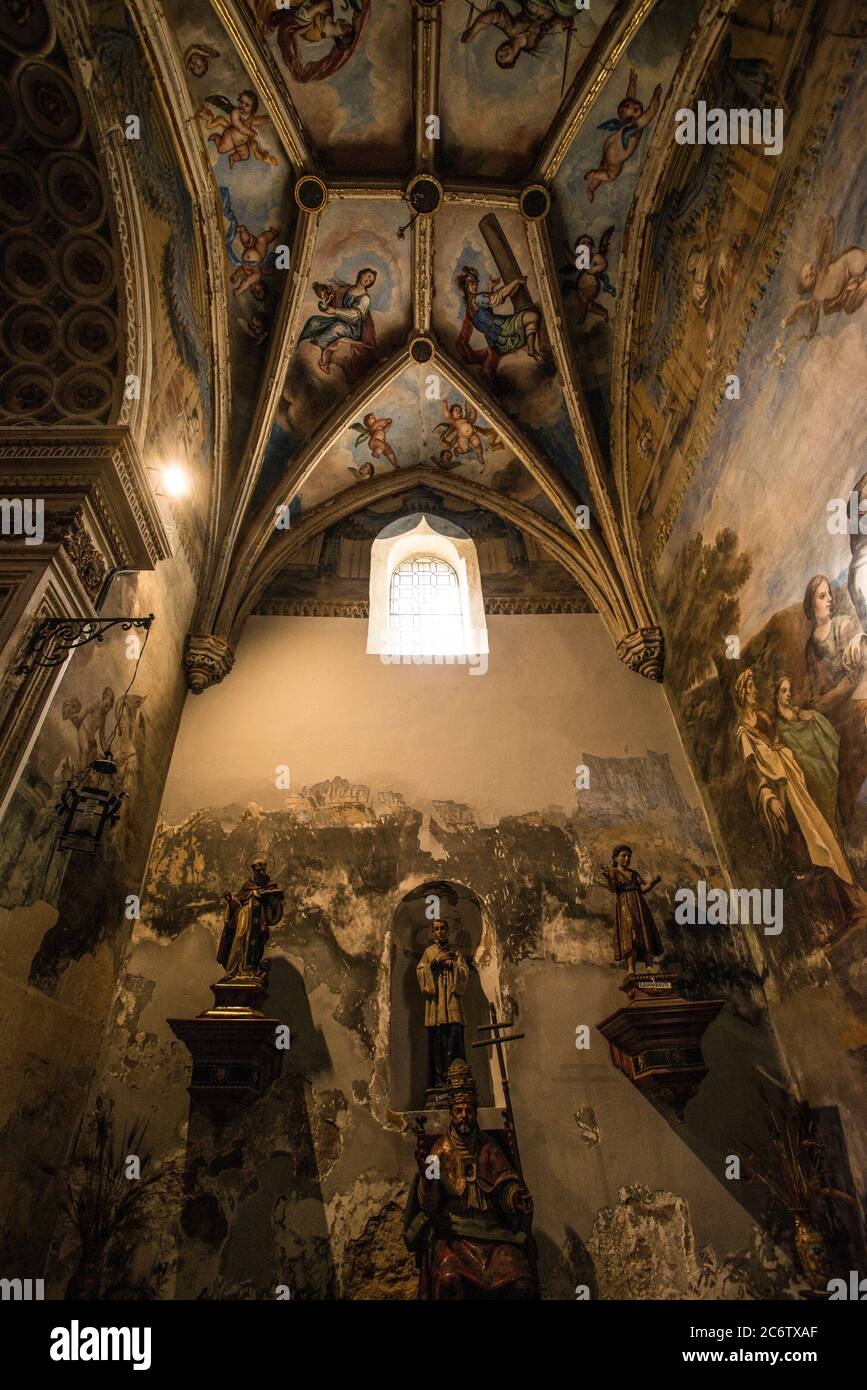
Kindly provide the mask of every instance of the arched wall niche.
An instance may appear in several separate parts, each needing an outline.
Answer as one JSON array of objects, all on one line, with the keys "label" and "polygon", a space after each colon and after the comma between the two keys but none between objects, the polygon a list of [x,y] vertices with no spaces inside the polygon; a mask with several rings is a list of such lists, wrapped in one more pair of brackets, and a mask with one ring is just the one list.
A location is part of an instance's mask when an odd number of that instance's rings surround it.
[{"label": "arched wall niche", "polygon": [[417,981],[416,966],[432,939],[428,900],[432,894],[440,899],[440,915],[450,923],[450,940],[470,963],[470,976],[464,1002],[466,1056],[475,1076],[480,1107],[502,1106],[504,1101],[492,1049],[473,1049],[472,1043],[480,1039],[479,1026],[490,1023],[489,1003],[501,1010],[498,958],[495,936],[483,901],[464,884],[439,879],[425,881],[405,894],[396,907],[392,921],[388,953],[389,987],[388,1047],[390,1112],[399,1114],[423,1109],[427,1082],[427,1047],[424,1020],[424,1002]]}]

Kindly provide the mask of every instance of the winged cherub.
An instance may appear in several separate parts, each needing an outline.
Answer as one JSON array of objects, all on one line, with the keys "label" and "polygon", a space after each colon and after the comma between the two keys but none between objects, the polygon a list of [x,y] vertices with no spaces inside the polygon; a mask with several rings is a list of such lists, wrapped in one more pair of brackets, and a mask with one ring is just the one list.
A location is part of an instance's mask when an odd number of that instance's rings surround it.
[{"label": "winged cherub", "polygon": [[[196,113],[214,133],[208,137],[209,142],[214,143],[220,155],[228,154],[230,167],[241,161],[247,161],[252,156],[260,162],[270,165],[276,165],[278,161],[258,140],[257,129],[269,121],[269,116],[258,115],[259,97],[254,91],[247,89],[239,94],[236,106],[225,96],[217,94],[208,97]],[[216,107],[226,114],[220,116],[208,107]]]},{"label": "winged cherub", "polygon": [[263,275],[271,269],[269,258],[269,248],[279,235],[277,227],[267,227],[259,234],[252,233],[244,224],[238,224],[235,234],[243,249],[243,261],[234,268],[229,279],[234,286],[233,293],[236,297],[248,290],[259,301],[267,299],[268,287]]},{"label": "winged cherub", "polygon": [[[370,411],[363,418],[362,423],[356,422],[350,427],[356,431],[355,447],[366,441],[370,453],[374,459],[386,458],[394,470],[399,470],[400,466],[394,451],[387,439],[387,434],[393,423],[393,419],[386,417],[378,418]],[[360,479],[365,480],[374,476],[374,466],[366,461],[358,467],[349,466],[349,470]]]},{"label": "winged cherub", "polygon": [[781,321],[780,325],[784,330],[805,314],[809,314],[809,331],[801,336],[808,341],[817,333],[821,314],[829,315],[842,311],[852,315],[867,298],[867,251],[855,245],[850,246],[835,256],[833,248],[835,236],[834,218],[829,217],[825,224],[816,264],[808,262],[802,268],[799,278],[800,291],[803,297]]},{"label": "winged cherub", "polygon": [[482,436],[487,434],[492,436],[488,445],[495,450],[502,447],[495,430],[477,425],[478,413],[474,406],[468,403],[462,407],[459,403],[450,404],[446,399],[442,403],[445,420],[435,427],[450,461],[452,456],[476,456],[483,470],[485,461]]},{"label": "winged cherub", "polygon": [[592,203],[596,191],[601,184],[614,181],[619,177],[625,164],[637,149],[643,130],[656,116],[660,105],[662,86],[658,84],[646,109],[636,94],[638,75],[636,69],[631,69],[626,95],[617,108],[617,116],[599,124],[598,129],[612,132],[604,142],[599,167],[586,172],[584,178],[587,183],[588,200]]},{"label": "winged cherub", "polygon": [[[607,275],[609,246],[615,229],[613,224],[602,233],[598,248],[594,250],[594,238],[586,233],[578,237],[573,248],[567,247],[570,263],[561,268],[560,273],[565,294],[577,294],[578,306],[575,320],[578,325],[584,323],[589,313],[599,316],[607,323],[609,316],[608,311],[603,304],[596,302],[602,292],[614,297],[616,292]],[[582,248],[586,254],[578,256]]]}]

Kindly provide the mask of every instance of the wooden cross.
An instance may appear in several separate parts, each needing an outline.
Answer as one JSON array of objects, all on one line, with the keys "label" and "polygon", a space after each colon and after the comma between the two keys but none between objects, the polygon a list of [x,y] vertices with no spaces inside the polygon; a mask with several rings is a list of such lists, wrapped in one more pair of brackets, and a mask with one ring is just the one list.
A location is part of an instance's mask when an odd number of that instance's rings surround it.
[{"label": "wooden cross", "polygon": [[478,1032],[492,1032],[492,1037],[473,1043],[472,1047],[495,1047],[505,1102],[504,1118],[508,1140],[511,1148],[519,1178],[524,1181],[511,1102],[509,1084],[505,1065],[504,1044],[525,1037],[523,1033],[509,1034],[503,1037],[498,1030],[511,1027],[511,1023],[497,1020],[496,1007],[491,1002],[490,1007],[491,1024],[480,1026]]},{"label": "wooden cross", "polygon": [[[521,276],[520,268],[496,214],[489,213],[480,220],[479,227],[504,285]],[[526,284],[518,284],[510,297],[513,309],[516,313],[533,307],[533,301]]]}]

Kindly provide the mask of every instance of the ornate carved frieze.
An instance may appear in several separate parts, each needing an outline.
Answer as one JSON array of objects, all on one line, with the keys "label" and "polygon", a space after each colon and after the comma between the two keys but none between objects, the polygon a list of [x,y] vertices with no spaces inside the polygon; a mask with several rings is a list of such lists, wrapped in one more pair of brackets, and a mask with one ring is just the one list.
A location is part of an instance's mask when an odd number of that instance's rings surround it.
[{"label": "ornate carved frieze", "polygon": [[49,499],[68,497],[73,505],[76,497],[86,493],[115,564],[137,569],[150,568],[172,553],[172,547],[145,468],[130,432],[124,428],[67,426],[27,432],[26,438],[18,428],[0,428],[0,470],[6,495],[18,492]]},{"label": "ornate carved frieze", "polygon": [[661,628],[657,626],[641,627],[628,634],[617,643],[617,657],[631,670],[651,680],[659,682],[663,676],[664,652],[664,641]]},{"label": "ornate carved frieze", "polygon": [[105,558],[93,541],[85,525],[83,508],[75,507],[71,511],[57,513],[52,516],[46,529],[46,538],[58,540],[71,561],[80,580],[91,601],[95,600],[104,579],[107,568]]},{"label": "ornate carved frieze", "polygon": [[223,680],[231,670],[234,663],[234,651],[227,640],[212,634],[188,634],[185,646],[185,666],[188,688],[197,695],[210,686]]}]

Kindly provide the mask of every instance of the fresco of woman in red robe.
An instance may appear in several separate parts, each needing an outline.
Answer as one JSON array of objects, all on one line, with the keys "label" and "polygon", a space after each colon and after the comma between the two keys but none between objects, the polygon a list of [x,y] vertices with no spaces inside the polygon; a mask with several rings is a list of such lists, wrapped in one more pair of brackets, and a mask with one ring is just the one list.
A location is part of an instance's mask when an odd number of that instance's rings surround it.
[{"label": "fresco of woman in red robe", "polygon": [[[295,80],[302,83],[322,80],[333,75],[346,63],[355,51],[369,13],[371,0],[290,0],[289,6],[260,17],[268,30],[276,31],[277,40],[284,63]],[[323,57],[305,62],[299,47],[299,41],[317,45],[328,38],[334,40],[330,49]]]}]

